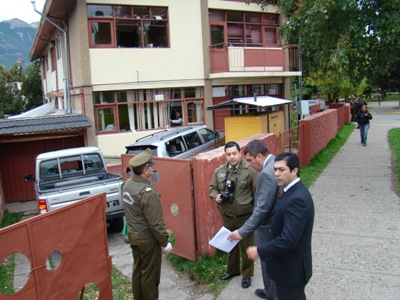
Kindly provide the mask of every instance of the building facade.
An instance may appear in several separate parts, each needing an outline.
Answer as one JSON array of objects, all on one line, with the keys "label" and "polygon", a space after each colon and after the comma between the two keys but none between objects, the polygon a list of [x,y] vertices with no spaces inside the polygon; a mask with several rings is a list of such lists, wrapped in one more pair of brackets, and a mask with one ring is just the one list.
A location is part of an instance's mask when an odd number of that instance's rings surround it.
[{"label": "building facade", "polygon": [[[31,61],[40,57],[44,95],[47,102],[52,102],[55,108],[68,114],[82,114],[88,117],[92,125],[87,131],[87,141],[89,145],[98,146],[106,156],[118,156],[125,151],[125,146],[143,136],[171,126],[171,119],[180,111],[184,125],[207,125],[224,132],[223,118],[230,115],[230,111],[222,111],[214,115],[205,108],[236,97],[263,95],[290,99],[290,78],[301,74],[296,68],[297,59],[289,45],[285,45],[280,41],[278,29],[283,20],[276,7],[271,4],[264,13],[255,2],[248,5],[244,1],[212,0],[47,0],[38,32],[31,51]],[[45,19],[50,19],[61,27],[62,32]],[[66,96],[66,81],[69,85],[70,96]]]}]

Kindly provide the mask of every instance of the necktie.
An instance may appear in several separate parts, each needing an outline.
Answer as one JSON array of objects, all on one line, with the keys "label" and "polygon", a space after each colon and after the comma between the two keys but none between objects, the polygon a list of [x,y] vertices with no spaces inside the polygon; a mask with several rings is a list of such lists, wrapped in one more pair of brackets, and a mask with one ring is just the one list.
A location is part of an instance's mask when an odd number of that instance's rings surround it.
[{"label": "necktie", "polygon": [[282,189],[279,194],[277,199],[277,203],[279,203],[279,202],[283,196],[284,194],[284,189]]}]

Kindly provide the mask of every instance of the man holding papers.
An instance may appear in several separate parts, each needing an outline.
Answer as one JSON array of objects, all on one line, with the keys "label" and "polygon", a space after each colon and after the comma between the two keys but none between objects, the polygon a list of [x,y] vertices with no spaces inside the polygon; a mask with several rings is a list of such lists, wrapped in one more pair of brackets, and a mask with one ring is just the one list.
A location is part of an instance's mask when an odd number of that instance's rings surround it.
[{"label": "man holding papers", "polygon": [[[235,142],[228,142],[224,147],[227,163],[217,167],[212,177],[209,187],[209,195],[211,199],[217,203],[218,208],[223,220],[223,226],[229,230],[233,231],[241,227],[251,215],[252,211],[253,194],[256,190],[257,174],[242,158],[239,145]],[[251,284],[251,278],[254,274],[254,263],[246,256],[246,249],[254,244],[252,235],[245,239],[241,240],[231,251],[228,255],[228,261],[226,274],[222,275],[221,280],[227,280],[242,273],[242,288],[248,288]],[[242,255],[242,264],[240,268],[240,251]]]},{"label": "man holding papers", "polygon": [[[265,244],[269,233],[271,218],[271,214],[275,201],[278,189],[274,173],[274,161],[275,157],[269,151],[265,144],[260,140],[251,140],[244,149],[244,153],[246,161],[255,171],[260,172],[258,177],[253,212],[251,216],[242,227],[228,235],[228,240],[240,240],[249,236],[254,233],[254,237],[257,245]],[[278,300],[275,284],[267,274],[265,261],[261,259],[261,268],[264,287],[255,290],[255,294],[261,298],[271,300]]]}]

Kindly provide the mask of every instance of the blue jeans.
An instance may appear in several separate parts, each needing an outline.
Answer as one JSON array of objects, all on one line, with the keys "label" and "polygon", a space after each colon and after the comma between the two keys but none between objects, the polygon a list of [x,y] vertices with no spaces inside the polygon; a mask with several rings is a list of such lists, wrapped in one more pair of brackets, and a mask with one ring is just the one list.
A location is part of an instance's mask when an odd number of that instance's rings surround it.
[{"label": "blue jeans", "polygon": [[360,127],[360,132],[361,142],[364,146],[365,145],[367,144],[367,140],[368,132],[370,125],[369,123],[365,124],[361,124],[359,125]]}]

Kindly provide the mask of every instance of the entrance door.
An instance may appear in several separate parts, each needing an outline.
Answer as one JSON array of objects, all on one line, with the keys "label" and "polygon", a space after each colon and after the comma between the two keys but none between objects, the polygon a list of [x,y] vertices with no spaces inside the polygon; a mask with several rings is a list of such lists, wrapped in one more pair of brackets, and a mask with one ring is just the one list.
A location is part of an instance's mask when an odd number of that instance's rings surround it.
[{"label": "entrance door", "polygon": [[223,72],[228,71],[228,66],[227,47],[225,42],[226,40],[226,30],[225,25],[210,24],[210,28],[211,44],[210,50],[211,62],[211,73],[219,72]]}]

